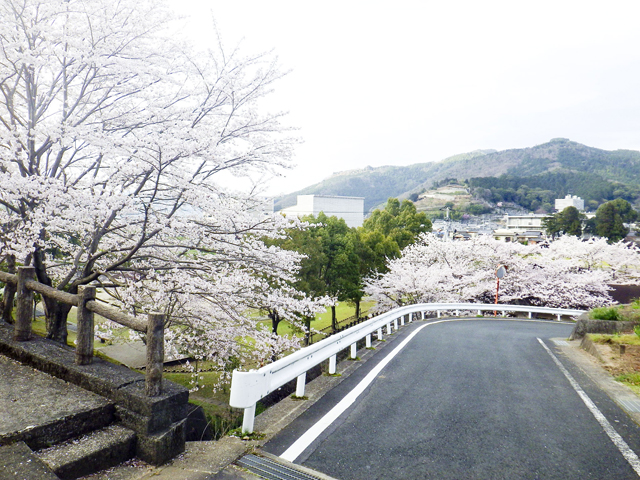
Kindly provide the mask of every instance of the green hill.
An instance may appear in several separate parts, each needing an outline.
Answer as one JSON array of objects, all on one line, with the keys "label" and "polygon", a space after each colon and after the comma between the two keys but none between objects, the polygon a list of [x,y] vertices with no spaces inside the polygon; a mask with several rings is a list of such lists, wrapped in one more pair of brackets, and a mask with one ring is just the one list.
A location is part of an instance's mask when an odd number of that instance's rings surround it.
[{"label": "green hill", "polygon": [[[501,200],[518,202],[517,198],[508,200],[500,195],[499,190],[542,190],[547,192],[540,201],[523,201],[523,206],[534,209],[549,198],[558,198],[570,193],[579,195],[591,202],[591,207],[612,198],[623,197],[636,203],[640,194],[640,152],[627,150],[608,151],[586,146],[563,138],[557,138],[543,144],[528,148],[499,151],[491,150],[476,151],[454,156],[438,162],[416,164],[402,167],[388,166],[336,173],[324,181],[276,199],[276,210],[296,204],[296,195],[303,194],[358,196],[365,197],[365,212],[385,203],[388,197],[407,198],[411,195],[430,189],[434,183],[447,179],[470,180],[470,187],[496,191],[499,195],[491,195],[487,192],[481,195],[487,201]],[[477,179],[495,176],[496,180],[481,181]],[[525,195],[533,198],[531,192],[527,191]]]}]

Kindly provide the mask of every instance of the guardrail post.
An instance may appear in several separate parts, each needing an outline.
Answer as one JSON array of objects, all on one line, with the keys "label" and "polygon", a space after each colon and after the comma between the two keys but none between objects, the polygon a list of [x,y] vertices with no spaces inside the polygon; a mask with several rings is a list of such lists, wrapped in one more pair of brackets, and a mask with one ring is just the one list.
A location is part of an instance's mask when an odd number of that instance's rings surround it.
[{"label": "guardrail post", "polygon": [[86,303],[95,299],[96,289],[94,286],[79,286],[78,291],[79,299],[77,309],[77,328],[76,351],[75,361],[77,365],[86,365],[92,363],[93,357],[94,327],[94,313],[86,308]]},{"label": "guardrail post", "polygon": [[502,310],[502,317],[506,317],[506,310]]},{"label": "guardrail post", "polygon": [[478,316],[483,316],[482,311],[483,310],[478,310]]},{"label": "guardrail post", "polygon": [[25,285],[26,281],[35,279],[35,267],[18,267],[18,278],[16,292],[17,301],[16,318],[14,329],[14,341],[26,341],[31,339],[31,323],[33,315],[33,310],[34,296],[33,292],[27,289]]},{"label": "guardrail post", "polygon": [[381,326],[377,331],[377,340],[380,341],[383,339],[382,328]]},{"label": "guardrail post", "polygon": [[305,393],[306,373],[306,372],[297,377],[296,390],[296,394],[295,392],[296,397],[303,397]]},{"label": "guardrail post", "polygon": [[357,355],[357,344],[355,343],[350,346],[350,358],[352,359],[356,359]]},{"label": "guardrail post", "polygon": [[336,374],[336,355],[332,355],[329,359],[329,374],[332,375]]},{"label": "guardrail post", "polygon": [[528,312],[528,318],[531,319],[532,317],[532,312]]},{"label": "guardrail post", "polygon": [[147,396],[159,396],[162,392],[162,379],[164,356],[164,330],[165,314],[152,313],[148,315],[147,334],[147,357],[145,387],[145,392]]},{"label": "guardrail post", "polygon": [[372,346],[372,335],[370,332],[366,337],[366,343],[365,348],[371,348]]},{"label": "guardrail post", "polygon": [[387,335],[391,335],[391,323],[389,323],[386,325],[387,331]]},{"label": "guardrail post", "polygon": [[398,331],[398,320],[399,319],[395,318],[393,323],[394,327],[394,330]]},{"label": "guardrail post", "polygon": [[421,320],[425,320],[426,314],[426,313],[427,312],[423,311],[419,313],[421,313]]},{"label": "guardrail post", "polygon": [[455,315],[455,316],[459,317],[460,315],[460,310],[456,310]]},{"label": "guardrail post", "polygon": [[439,310],[437,310],[437,318],[441,318],[441,311]]},{"label": "guardrail post", "polygon": [[401,326],[405,326],[405,317],[404,315],[400,317],[400,324]]},{"label": "guardrail post", "polygon": [[251,406],[244,409],[243,421],[242,428],[242,432],[249,434],[253,433],[255,415],[256,403]]},{"label": "guardrail post", "polygon": [[561,321],[561,314],[557,314],[557,321]]}]

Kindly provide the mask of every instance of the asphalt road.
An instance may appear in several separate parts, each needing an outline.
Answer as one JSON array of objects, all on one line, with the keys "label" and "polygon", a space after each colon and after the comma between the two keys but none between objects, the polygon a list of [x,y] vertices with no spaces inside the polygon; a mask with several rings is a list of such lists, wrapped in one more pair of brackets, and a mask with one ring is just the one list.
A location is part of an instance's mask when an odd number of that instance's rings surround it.
[{"label": "asphalt road", "polygon": [[[640,428],[603,392],[557,350],[551,338],[567,338],[572,325],[545,322],[468,320],[433,324],[422,329],[380,372],[353,404],[296,458],[295,462],[343,480],[400,479],[639,479],[638,475],[539,340],[547,346],[611,425],[629,449],[627,456],[640,453]],[[379,352],[267,444],[263,449],[279,456],[349,392],[407,336],[425,323],[418,322],[395,333],[393,342]]]}]

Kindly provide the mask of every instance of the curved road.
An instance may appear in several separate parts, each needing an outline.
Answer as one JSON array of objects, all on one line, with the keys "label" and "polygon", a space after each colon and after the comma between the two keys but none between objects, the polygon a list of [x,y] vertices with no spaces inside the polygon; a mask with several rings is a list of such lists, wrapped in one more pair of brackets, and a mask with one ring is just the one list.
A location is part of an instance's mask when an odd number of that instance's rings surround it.
[{"label": "curved road", "polygon": [[639,479],[640,462],[633,452],[640,452],[640,428],[580,371],[561,355],[552,339],[567,338],[572,325],[549,322],[494,320],[456,320],[428,324],[417,322],[395,334],[399,336],[326,395],[263,448],[268,452],[281,455],[351,391],[411,334],[416,334],[380,372],[371,375],[374,379],[349,407],[300,453],[295,453],[294,461],[342,480],[403,479]]}]

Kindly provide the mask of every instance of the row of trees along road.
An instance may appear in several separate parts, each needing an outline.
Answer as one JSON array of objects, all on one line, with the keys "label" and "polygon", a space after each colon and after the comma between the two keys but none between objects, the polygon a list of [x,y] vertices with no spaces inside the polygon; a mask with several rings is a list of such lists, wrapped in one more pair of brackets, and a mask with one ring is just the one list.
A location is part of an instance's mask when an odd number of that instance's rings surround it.
[{"label": "row of trees along road", "polygon": [[[303,230],[295,229],[289,231],[288,238],[269,241],[285,249],[296,251],[304,256],[301,262],[301,268],[295,284],[297,288],[312,297],[325,296],[331,297],[332,325],[335,330],[337,322],[335,301],[347,301],[355,304],[356,316],[360,316],[360,306],[364,293],[364,285],[365,279],[387,270],[387,259],[399,258],[401,250],[413,243],[420,234],[431,231],[431,223],[424,213],[417,212],[414,204],[406,199],[402,202],[395,198],[390,198],[383,209],[377,209],[365,220],[361,228],[349,228],[343,219],[321,213],[316,217],[310,215],[302,219],[309,223],[309,228]],[[279,322],[272,319],[272,327],[275,334]]]},{"label": "row of trees along road", "polygon": [[[281,122],[283,114],[263,111],[261,102],[282,75],[272,55],[246,55],[238,49],[224,49],[221,41],[200,50],[180,39],[173,12],[160,0],[0,0],[0,259],[12,273],[17,265],[34,265],[38,281],[75,295],[81,285],[94,284],[128,312],[160,311],[166,313],[169,323],[180,327],[167,330],[167,345],[223,364],[230,358],[241,359],[252,352],[268,359],[296,346],[296,339],[275,338],[270,331],[256,331],[255,320],[247,312],[277,304],[285,316],[298,309],[301,315],[314,315],[318,302],[291,288],[300,260],[299,254],[269,245],[258,239],[279,237],[296,222],[278,215],[262,216],[259,180],[288,165],[297,140]],[[66,343],[68,306],[44,298],[48,337]],[[241,191],[231,188],[238,176],[251,186]],[[7,307],[13,302],[11,288],[6,286],[3,301]],[[250,349],[238,339],[253,338]]]},{"label": "row of trees along road", "polygon": [[633,222],[638,219],[638,214],[625,199],[616,199],[603,204],[598,208],[594,217],[587,220],[586,216],[572,206],[567,207],[562,211],[547,217],[543,221],[546,232],[554,238],[562,234],[576,236],[580,236],[584,233],[595,234],[606,239],[611,243],[619,242],[629,234],[629,228],[624,224]]},{"label": "row of trees along road", "polygon": [[500,285],[500,303],[568,308],[589,309],[611,303],[609,283],[640,284],[640,251],[638,247],[620,242],[610,244],[603,238],[584,241],[575,236],[565,235],[547,245],[524,245],[517,242],[500,242],[489,236],[479,236],[463,242],[444,242],[428,232],[420,236],[415,243],[404,249],[401,257],[390,260],[387,273],[368,279],[365,290],[377,303],[377,308],[386,309],[408,304],[436,302],[453,303],[493,303],[496,292],[495,265],[504,265],[508,270]]}]

